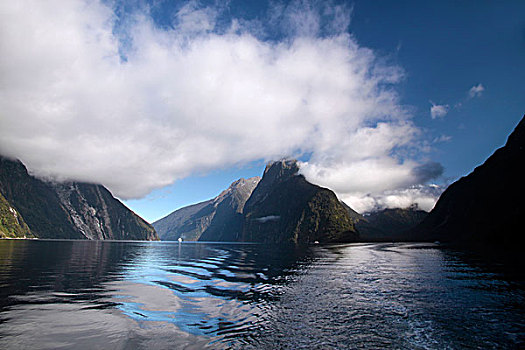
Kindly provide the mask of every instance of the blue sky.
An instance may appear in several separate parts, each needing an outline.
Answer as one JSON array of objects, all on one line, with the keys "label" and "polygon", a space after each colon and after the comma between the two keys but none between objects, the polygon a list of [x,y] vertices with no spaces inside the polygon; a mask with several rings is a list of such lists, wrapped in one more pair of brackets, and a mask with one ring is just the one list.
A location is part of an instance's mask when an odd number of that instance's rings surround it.
[{"label": "blue sky", "polygon": [[521,85],[525,77],[525,3],[521,1],[492,2],[424,1],[351,1],[231,2],[117,1],[60,1],[2,5],[0,70],[3,78],[1,97],[4,112],[0,124],[0,152],[21,159],[34,174],[45,177],[102,183],[147,221],[159,219],[177,208],[214,197],[237,178],[261,175],[268,160],[291,156],[304,160],[302,171],[310,181],[333,189],[344,201],[361,211],[388,206],[403,206],[412,201],[429,208],[446,185],[471,171],[500,146],[524,114],[525,98]]}]

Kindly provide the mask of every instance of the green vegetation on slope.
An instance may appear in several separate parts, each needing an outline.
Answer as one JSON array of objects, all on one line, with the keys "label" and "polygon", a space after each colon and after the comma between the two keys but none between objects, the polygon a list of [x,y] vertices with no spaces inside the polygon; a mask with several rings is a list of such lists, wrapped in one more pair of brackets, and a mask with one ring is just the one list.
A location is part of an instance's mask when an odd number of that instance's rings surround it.
[{"label": "green vegetation on slope", "polygon": [[29,175],[24,165],[19,161],[14,161],[0,156],[0,191],[7,201],[13,205],[22,216],[35,236],[41,238],[74,239],[82,239],[86,238],[80,232],[75,229],[71,220],[68,214],[61,204],[56,192],[44,182]]},{"label": "green vegetation on slope", "polygon": [[24,221],[22,217],[15,208],[13,208],[5,198],[0,193],[0,238],[22,238],[31,237],[31,234],[29,228]]}]

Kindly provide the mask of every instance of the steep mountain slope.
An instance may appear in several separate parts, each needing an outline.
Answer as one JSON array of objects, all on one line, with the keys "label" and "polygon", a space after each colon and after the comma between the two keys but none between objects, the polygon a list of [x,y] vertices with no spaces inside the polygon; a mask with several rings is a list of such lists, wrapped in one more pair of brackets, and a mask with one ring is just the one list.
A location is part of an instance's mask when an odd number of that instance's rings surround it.
[{"label": "steep mountain slope", "polygon": [[0,238],[22,238],[31,237],[30,231],[28,227],[25,223],[22,217],[15,208],[13,208],[5,198],[0,194]]},{"label": "steep mountain slope", "polygon": [[19,161],[13,161],[0,156],[0,192],[14,207],[22,216],[35,236],[41,238],[74,239],[81,239],[85,237],[76,229],[66,210],[62,206],[57,194],[51,186],[44,182],[29,175],[24,165]]},{"label": "steep mountain slope", "polygon": [[214,210],[211,210],[213,205],[213,199],[185,207],[184,207],[173,212],[167,216],[152,223],[152,224],[161,240],[176,240],[180,237],[186,240],[194,241],[198,239],[204,230],[209,226]]},{"label": "steep mountain slope", "polygon": [[363,216],[357,212],[345,203],[342,200],[341,203],[348,213],[351,219],[353,220],[354,224],[363,219]]},{"label": "steep mountain slope", "polygon": [[180,237],[186,240],[216,240],[229,241],[236,240],[234,233],[231,229],[235,227],[237,232],[239,223],[242,223],[242,213],[245,203],[260,180],[260,176],[247,179],[243,178],[234,182],[224,191],[213,199],[186,207],[182,208],[155,222],[153,224],[159,235],[162,240],[176,240]]},{"label": "steep mountain slope", "polygon": [[68,183],[52,183],[43,181],[30,175],[23,164],[0,156],[0,192],[11,205],[21,214],[33,235],[39,238],[70,239],[121,239],[154,240],[158,239],[154,229],[146,222],[113,197],[107,189],[99,185],[72,182]]},{"label": "steep mountain slope", "polygon": [[268,242],[275,243],[288,242],[292,243],[329,242],[348,242],[357,240],[358,236],[348,212],[340,202],[332,191],[312,184],[306,181],[302,175],[298,175],[299,168],[295,160],[283,160],[268,164],[266,168],[262,179],[244,207],[244,220],[241,237],[242,241]]},{"label": "steep mountain slope", "polygon": [[433,209],[425,220],[413,230],[412,234],[423,239],[438,240],[482,248],[491,248],[502,247],[510,249],[521,249],[521,245],[516,243],[523,241],[523,226],[522,222],[525,215],[525,203],[523,199],[525,194],[525,184],[522,167],[525,162],[525,116],[509,137],[504,147],[499,149],[469,175],[460,179],[451,185],[447,189],[441,196]]},{"label": "steep mountain slope", "polygon": [[119,201],[113,197],[109,191],[104,187],[100,185],[71,182],[70,183],[52,184],[59,198],[62,205],[67,211],[75,226],[86,238],[94,240],[157,240],[158,238],[153,227],[144,220],[130,210]]},{"label": "steep mountain slope", "polygon": [[216,213],[210,225],[203,233],[199,239],[201,241],[238,241],[240,236],[239,234],[243,223],[243,211],[246,203],[261,179],[260,177],[254,177],[246,180],[242,179],[235,182],[226,190],[221,193],[214,201],[214,205],[216,209]]},{"label": "steep mountain slope", "polygon": [[403,208],[405,209],[398,208],[390,209],[386,209],[365,215],[356,223],[356,227],[359,232],[362,241],[398,241],[408,239],[408,231],[423,221],[427,217],[428,212],[420,210],[416,207]]}]

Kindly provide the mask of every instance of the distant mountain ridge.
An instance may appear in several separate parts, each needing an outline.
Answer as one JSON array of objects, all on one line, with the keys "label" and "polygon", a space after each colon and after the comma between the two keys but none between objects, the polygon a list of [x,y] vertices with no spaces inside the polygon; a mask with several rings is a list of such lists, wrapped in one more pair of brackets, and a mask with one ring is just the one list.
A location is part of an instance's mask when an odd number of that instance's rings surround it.
[{"label": "distant mountain ridge", "polygon": [[356,223],[356,226],[359,232],[362,241],[399,241],[412,240],[408,232],[420,223],[428,216],[428,212],[424,211],[413,205],[407,208],[388,208],[378,211],[365,214],[360,217]]},{"label": "distant mountain ridge", "polygon": [[[0,193],[9,207],[16,211],[18,216],[24,221],[30,231],[29,235],[39,238],[64,239],[121,240],[158,240],[157,234],[151,225],[130,210],[115,198],[111,194],[106,188],[100,185],[75,182],[56,183],[43,181],[30,175],[24,165],[20,162],[0,156]],[[21,237],[21,233],[17,233],[16,237]]]},{"label": "distant mountain ridge", "polygon": [[179,237],[185,240],[195,241],[198,240],[207,240],[215,238],[223,240],[237,240],[230,228],[242,224],[242,212],[245,204],[254,189],[260,181],[259,176],[246,179],[242,178],[234,182],[225,190],[213,199],[182,208],[173,212],[167,216],[154,222],[153,225],[162,240],[177,240]]},{"label": "distant mountain ridge", "polygon": [[525,184],[522,167],[525,162],[525,115],[509,137],[505,145],[497,150],[481,165],[468,175],[460,179],[448,187],[443,193],[426,219],[411,232],[413,237],[429,240],[438,240],[476,248],[490,249],[503,248],[507,250],[514,250],[521,249],[519,242],[523,242],[523,219],[525,215]]},{"label": "distant mountain ridge", "polygon": [[309,183],[298,173],[299,167],[295,160],[281,160],[267,165],[262,178],[240,179],[214,199],[179,209],[166,217],[153,223],[162,239],[174,240],[180,237],[189,240],[214,241],[230,241],[279,243],[283,242],[299,244],[317,241],[322,242],[348,242],[357,240],[357,232],[348,213],[332,191]]}]

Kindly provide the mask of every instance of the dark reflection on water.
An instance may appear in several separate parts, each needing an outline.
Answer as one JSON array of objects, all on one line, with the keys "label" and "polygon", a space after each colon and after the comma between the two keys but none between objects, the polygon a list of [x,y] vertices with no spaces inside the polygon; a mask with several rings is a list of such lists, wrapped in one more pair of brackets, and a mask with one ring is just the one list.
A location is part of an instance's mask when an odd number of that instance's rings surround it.
[{"label": "dark reflection on water", "polygon": [[140,242],[35,241],[0,241],[0,348],[40,348],[44,349],[77,348],[252,348],[256,349],[301,348],[401,348],[424,349],[463,348],[518,348],[525,345],[525,295],[522,271],[501,265],[489,264],[472,256],[430,245],[406,244],[362,244],[300,249],[260,245]]}]

